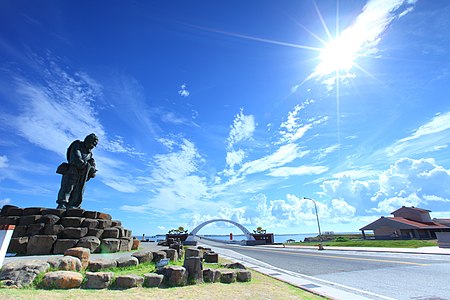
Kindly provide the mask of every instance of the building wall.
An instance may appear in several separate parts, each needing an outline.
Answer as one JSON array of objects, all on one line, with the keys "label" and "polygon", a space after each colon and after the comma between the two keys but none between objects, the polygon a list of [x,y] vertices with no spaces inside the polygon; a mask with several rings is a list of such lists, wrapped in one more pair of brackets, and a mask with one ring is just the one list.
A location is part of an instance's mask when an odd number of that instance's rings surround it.
[{"label": "building wall", "polygon": [[421,222],[431,222],[432,220],[428,212],[422,212],[409,208],[405,207],[398,210],[394,215],[394,217],[400,217]]}]

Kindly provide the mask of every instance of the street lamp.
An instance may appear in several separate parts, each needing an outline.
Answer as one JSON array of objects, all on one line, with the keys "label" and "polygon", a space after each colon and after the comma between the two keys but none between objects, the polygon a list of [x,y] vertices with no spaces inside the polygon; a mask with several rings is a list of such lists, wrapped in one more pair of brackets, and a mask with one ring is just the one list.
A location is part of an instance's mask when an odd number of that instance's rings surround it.
[{"label": "street lamp", "polygon": [[321,232],[319,219],[317,207],[316,201],[310,198],[304,197],[302,198],[304,199],[313,201],[315,208],[315,210],[317,222],[319,234],[319,239],[320,243],[319,246],[319,250],[324,250],[323,245],[322,237]]}]

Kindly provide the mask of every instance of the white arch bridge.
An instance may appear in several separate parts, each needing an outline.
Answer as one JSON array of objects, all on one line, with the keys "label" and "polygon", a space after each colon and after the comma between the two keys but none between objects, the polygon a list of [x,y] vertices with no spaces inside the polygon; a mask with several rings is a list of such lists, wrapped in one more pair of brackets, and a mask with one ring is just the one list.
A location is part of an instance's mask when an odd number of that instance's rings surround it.
[{"label": "white arch bridge", "polygon": [[240,229],[244,234],[246,238],[247,241],[255,241],[255,239],[251,233],[242,225],[236,222],[230,220],[224,219],[214,219],[205,222],[199,225],[192,230],[189,234],[185,242],[186,244],[195,243],[195,237],[200,229],[201,229],[205,226],[211,223],[218,222],[225,222],[230,223],[234,225]]}]

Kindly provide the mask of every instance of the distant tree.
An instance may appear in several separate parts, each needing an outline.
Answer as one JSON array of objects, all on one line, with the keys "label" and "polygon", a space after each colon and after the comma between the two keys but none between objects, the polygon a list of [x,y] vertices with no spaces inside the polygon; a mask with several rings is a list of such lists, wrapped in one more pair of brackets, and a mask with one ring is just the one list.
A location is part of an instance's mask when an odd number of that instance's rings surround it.
[{"label": "distant tree", "polygon": [[257,229],[252,231],[256,234],[266,234],[266,230],[264,229],[260,226],[256,228]]},{"label": "distant tree", "polygon": [[172,229],[168,231],[170,232],[167,233],[172,234],[184,234],[188,233],[188,230],[185,230],[184,227],[181,226],[176,229]]}]

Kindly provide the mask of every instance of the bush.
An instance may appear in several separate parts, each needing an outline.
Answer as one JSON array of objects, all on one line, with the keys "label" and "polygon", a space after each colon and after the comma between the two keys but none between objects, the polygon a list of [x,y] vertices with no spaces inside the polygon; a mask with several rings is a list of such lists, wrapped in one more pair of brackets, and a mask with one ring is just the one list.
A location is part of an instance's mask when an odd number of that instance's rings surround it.
[{"label": "bush", "polygon": [[349,240],[350,239],[340,236],[336,238],[335,237],[335,242],[348,242]]}]

